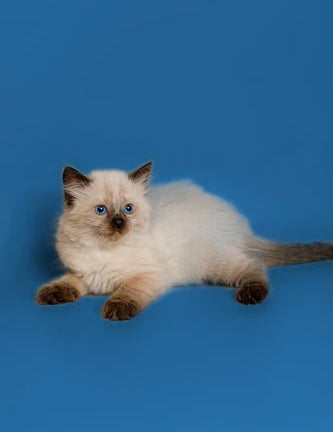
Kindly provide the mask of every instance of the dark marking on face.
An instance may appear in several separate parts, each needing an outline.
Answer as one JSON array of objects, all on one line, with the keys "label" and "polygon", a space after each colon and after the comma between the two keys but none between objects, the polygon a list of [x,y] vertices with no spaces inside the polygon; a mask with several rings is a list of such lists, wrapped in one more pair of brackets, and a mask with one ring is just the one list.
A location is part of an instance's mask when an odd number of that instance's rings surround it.
[{"label": "dark marking on face", "polygon": [[125,226],[126,222],[125,218],[122,214],[118,213],[114,215],[113,215],[111,219],[111,223],[112,227],[118,230],[120,230]]},{"label": "dark marking on face", "polygon": [[108,215],[105,217],[101,217],[100,222],[95,228],[96,232],[103,237],[110,238],[117,240],[129,231],[132,225],[130,220],[122,213],[113,211],[108,206]]}]

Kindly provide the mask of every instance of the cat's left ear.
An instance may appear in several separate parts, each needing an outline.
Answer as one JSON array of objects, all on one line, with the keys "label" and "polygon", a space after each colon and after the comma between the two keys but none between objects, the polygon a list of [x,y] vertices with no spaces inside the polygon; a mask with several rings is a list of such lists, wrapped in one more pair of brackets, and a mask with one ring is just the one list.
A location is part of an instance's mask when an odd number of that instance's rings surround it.
[{"label": "cat's left ear", "polygon": [[139,167],[133,171],[128,174],[128,177],[133,181],[137,183],[140,183],[146,187],[147,185],[148,187],[149,180],[151,176],[152,168],[152,161],[150,161],[145,164]]}]

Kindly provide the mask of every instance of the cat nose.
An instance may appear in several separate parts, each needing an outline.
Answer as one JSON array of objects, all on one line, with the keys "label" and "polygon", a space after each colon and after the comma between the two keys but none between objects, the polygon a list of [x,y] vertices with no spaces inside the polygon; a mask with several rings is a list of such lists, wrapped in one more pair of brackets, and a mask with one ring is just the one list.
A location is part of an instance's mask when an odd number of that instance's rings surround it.
[{"label": "cat nose", "polygon": [[112,225],[116,228],[121,228],[124,224],[125,221],[124,220],[123,216],[120,214],[116,214],[112,219]]}]

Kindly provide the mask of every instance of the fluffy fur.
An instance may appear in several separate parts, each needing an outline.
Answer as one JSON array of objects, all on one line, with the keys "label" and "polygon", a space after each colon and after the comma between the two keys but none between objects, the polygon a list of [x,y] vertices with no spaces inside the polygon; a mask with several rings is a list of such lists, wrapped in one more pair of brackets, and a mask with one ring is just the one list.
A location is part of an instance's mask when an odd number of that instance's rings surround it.
[{"label": "fluffy fur", "polygon": [[[63,174],[65,208],[58,225],[56,245],[60,258],[68,271],[65,275],[41,288],[37,295],[37,303],[42,304],[53,304],[76,300],[86,294],[111,295],[102,312],[105,318],[113,320],[129,319],[144,309],[169,288],[179,285],[207,283],[235,287],[237,300],[244,304],[254,304],[263,301],[269,291],[266,267],[332,259],[333,249],[330,243],[296,244],[279,244],[257,238],[252,232],[246,219],[229,204],[188,182],[183,181],[149,188],[148,183],[151,171],[151,162],[130,173],[115,170],[105,171],[94,171],[87,176],[70,167],[66,167]],[[106,215],[98,215],[94,210],[97,205],[104,205],[107,210]],[[134,213],[127,215],[124,211],[124,205],[131,203],[134,207]],[[116,218],[121,219],[121,226],[115,224]]]}]

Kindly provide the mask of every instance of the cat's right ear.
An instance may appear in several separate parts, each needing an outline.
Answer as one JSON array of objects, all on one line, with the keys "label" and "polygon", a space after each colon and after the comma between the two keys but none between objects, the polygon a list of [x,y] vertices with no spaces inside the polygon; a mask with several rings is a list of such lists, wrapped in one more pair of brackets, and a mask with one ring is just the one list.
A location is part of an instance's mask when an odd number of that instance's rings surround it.
[{"label": "cat's right ear", "polygon": [[74,168],[69,166],[65,166],[62,177],[64,190],[64,200],[66,206],[71,207],[73,204],[75,197],[75,192],[85,186],[89,185],[90,179],[79,171]]}]

